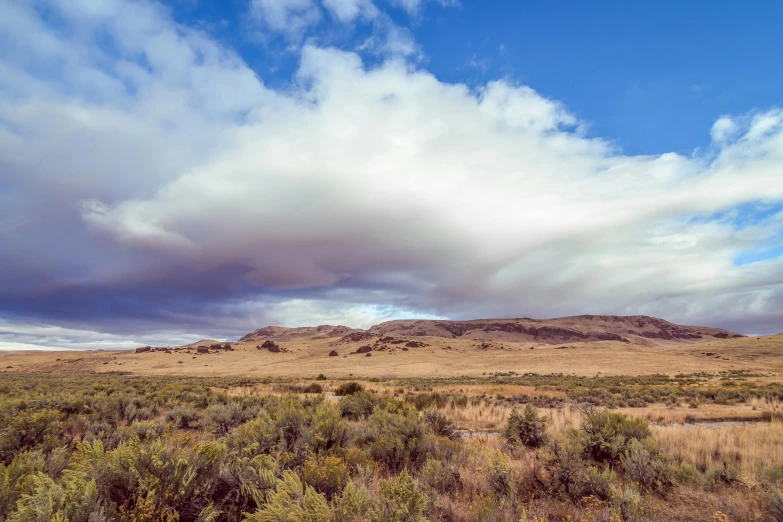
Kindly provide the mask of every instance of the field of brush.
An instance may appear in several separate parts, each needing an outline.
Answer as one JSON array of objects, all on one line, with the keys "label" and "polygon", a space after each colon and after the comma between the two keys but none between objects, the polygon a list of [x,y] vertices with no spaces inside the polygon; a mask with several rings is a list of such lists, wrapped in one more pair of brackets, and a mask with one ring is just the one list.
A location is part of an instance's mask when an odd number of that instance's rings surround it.
[{"label": "field of brush", "polygon": [[783,520],[783,424],[780,416],[783,386],[768,374],[737,371],[698,374],[588,377],[507,373],[473,377],[398,379],[299,379],[9,373],[0,375],[0,521],[280,521],[462,521],[578,520],[592,521]]}]

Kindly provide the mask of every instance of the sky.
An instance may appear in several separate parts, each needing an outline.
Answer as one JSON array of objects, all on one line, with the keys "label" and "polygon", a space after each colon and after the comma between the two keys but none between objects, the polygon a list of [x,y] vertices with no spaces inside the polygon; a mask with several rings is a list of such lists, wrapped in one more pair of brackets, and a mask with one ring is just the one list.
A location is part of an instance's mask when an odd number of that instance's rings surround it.
[{"label": "sky", "polygon": [[188,343],[202,338],[233,339],[262,326],[335,324],[362,327],[397,318],[553,317],[583,314],[652,315],[679,323],[721,327],[748,334],[783,332],[783,69],[779,65],[783,5],[779,2],[646,2],[481,2],[437,0],[132,0],[29,0],[0,3],[0,349],[124,348]]}]

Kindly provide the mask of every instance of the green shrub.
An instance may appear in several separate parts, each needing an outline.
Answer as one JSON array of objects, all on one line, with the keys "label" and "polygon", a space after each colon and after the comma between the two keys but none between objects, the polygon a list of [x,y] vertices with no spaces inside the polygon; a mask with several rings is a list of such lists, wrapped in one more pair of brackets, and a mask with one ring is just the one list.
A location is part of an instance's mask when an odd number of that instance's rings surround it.
[{"label": "green shrub", "polygon": [[627,486],[616,486],[612,487],[610,503],[614,514],[620,517],[621,520],[628,522],[653,522],[661,520],[660,514],[650,501],[636,485],[629,485]]},{"label": "green shrub", "polygon": [[769,512],[771,517],[777,522],[783,522],[783,493],[779,488],[775,487],[770,490],[768,495],[769,503]]},{"label": "green shrub", "polygon": [[0,427],[0,462],[6,464],[10,463],[16,455],[24,451],[38,449],[47,452],[59,445],[59,438],[63,431],[61,420],[62,416],[57,410],[43,409],[38,411],[24,409],[11,416],[5,418],[3,423]]},{"label": "green shrub", "polygon": [[297,475],[291,471],[286,471],[277,482],[274,490],[269,495],[267,502],[254,513],[246,515],[245,522],[330,522],[333,515],[332,511],[325,497],[319,494],[311,487],[303,484]]},{"label": "green shrub", "polygon": [[281,444],[277,427],[267,411],[261,411],[256,418],[235,428],[226,438],[226,442],[230,450],[236,453],[251,457],[256,455],[265,454],[269,454],[276,450]]},{"label": "green shrub", "polygon": [[337,387],[334,393],[338,396],[343,396],[352,395],[364,391],[364,387],[360,383],[351,381],[351,382],[344,383]]},{"label": "green shrub", "polygon": [[448,439],[455,440],[459,439],[459,434],[457,433],[453,422],[442,413],[436,410],[428,410],[423,413],[423,418],[435,435],[448,438]]},{"label": "green shrub", "polygon": [[397,478],[381,482],[380,486],[381,494],[381,500],[378,506],[369,512],[370,519],[374,522],[425,522],[423,515],[423,509],[426,503],[424,495],[419,492],[411,476],[404,470]]},{"label": "green shrub", "polygon": [[326,496],[326,498],[331,500],[334,495],[345,488],[349,479],[349,470],[347,465],[341,458],[334,456],[317,456],[313,455],[304,463],[302,471],[302,477],[305,483],[311,486],[318,492]]},{"label": "green shrub", "polygon": [[724,462],[723,466],[718,466],[712,469],[707,473],[706,482],[708,486],[712,487],[720,485],[735,486],[742,484],[737,471],[734,467]]},{"label": "green shrub", "polygon": [[611,493],[611,489],[616,483],[616,475],[612,469],[608,467],[601,469],[587,464],[582,458],[583,450],[577,439],[573,438],[564,442],[556,441],[552,445],[551,450],[545,461],[550,472],[551,488],[553,492],[571,499],[576,500],[589,496],[594,496],[601,499],[608,499]]},{"label": "green shrub", "polygon": [[323,393],[323,386],[317,383],[311,383],[309,384],[303,388],[303,392],[305,393],[318,394]]},{"label": "green shrub", "polygon": [[221,467],[218,482],[219,486],[215,491],[213,498],[219,503],[222,513],[221,520],[237,521],[241,519],[242,513],[249,512],[264,504],[268,493],[276,484],[279,474],[279,466],[273,457],[268,455],[245,456],[231,455]]},{"label": "green shrub", "polygon": [[249,420],[255,416],[255,412],[245,409],[241,403],[236,401],[232,401],[227,404],[214,404],[209,406],[205,413],[205,420],[209,428],[216,433],[220,435],[225,434],[233,428]]},{"label": "green shrub", "polygon": [[514,407],[510,414],[504,432],[505,438],[513,445],[523,445],[532,448],[537,448],[545,445],[548,441],[548,437],[546,433],[546,419],[540,415],[536,408],[528,403],[521,415]]},{"label": "green shrub", "polygon": [[0,521],[7,518],[15,507],[18,499],[24,495],[31,494],[37,483],[36,478],[45,471],[46,461],[40,451],[19,453],[7,466],[0,462]]},{"label": "green shrub", "polygon": [[640,441],[633,438],[629,443],[625,452],[621,458],[623,470],[627,478],[649,490],[660,492],[670,490],[674,484],[674,473],[668,462],[651,440]]},{"label": "green shrub", "polygon": [[74,477],[63,484],[58,484],[50,477],[41,473],[33,477],[33,491],[29,494],[22,496],[18,502],[16,510],[7,521],[12,522],[48,522],[52,521],[83,522],[108,522],[115,519],[105,504],[100,500],[95,481],[84,481]]},{"label": "green shrub", "polygon": [[701,486],[704,481],[701,473],[691,463],[683,462],[678,465],[670,467],[674,481],[682,485]]},{"label": "green shrub", "polygon": [[428,487],[442,494],[453,494],[463,487],[460,472],[457,466],[443,462],[435,458],[429,458],[422,467],[420,474],[420,481]]},{"label": "green shrub", "polygon": [[165,417],[168,422],[173,422],[175,426],[180,429],[187,429],[196,427],[200,416],[196,410],[190,407],[184,406],[178,406],[166,412],[166,417]]},{"label": "green shrub", "polygon": [[325,402],[317,406],[312,418],[311,438],[309,444],[313,451],[318,453],[331,452],[336,452],[348,445],[349,437],[349,431],[347,423],[341,416],[341,412],[336,404]]},{"label": "green shrub", "polygon": [[492,492],[500,498],[504,498],[512,492],[512,483],[510,459],[506,454],[500,451],[494,451],[489,454],[487,461],[487,484]]},{"label": "green shrub", "polygon": [[592,496],[602,500],[610,499],[612,487],[617,485],[617,478],[616,473],[612,469],[608,467],[601,469],[595,466],[587,466],[582,480],[580,495],[582,498]]},{"label": "green shrub", "polygon": [[429,433],[424,424],[415,412],[410,412],[403,414],[392,413],[385,410],[377,409],[367,418],[366,431],[360,434],[359,442],[366,446],[372,458],[391,472],[398,472],[406,467],[419,467],[434,450],[436,441],[434,436]]},{"label": "green shrub", "polygon": [[342,416],[354,420],[358,420],[366,417],[370,415],[377,404],[379,404],[379,400],[370,392],[361,391],[350,395],[345,396],[341,399],[339,404]]},{"label": "green shrub", "polygon": [[545,458],[546,466],[550,473],[550,486],[553,491],[573,499],[581,498],[582,492],[583,477],[586,472],[586,465],[582,458],[583,449],[574,439],[564,441],[555,440],[551,447],[550,452]]},{"label": "green shrub", "polygon": [[651,436],[648,424],[645,420],[630,417],[617,412],[605,410],[601,411],[586,411],[582,423],[583,441],[585,456],[597,462],[617,463],[628,448],[628,444],[633,440],[644,440]]},{"label": "green shrub", "polygon": [[333,502],[333,522],[345,522],[358,520],[365,515],[368,509],[370,498],[366,488],[362,487],[356,487],[352,481],[349,481],[342,492],[340,496],[335,498]]}]

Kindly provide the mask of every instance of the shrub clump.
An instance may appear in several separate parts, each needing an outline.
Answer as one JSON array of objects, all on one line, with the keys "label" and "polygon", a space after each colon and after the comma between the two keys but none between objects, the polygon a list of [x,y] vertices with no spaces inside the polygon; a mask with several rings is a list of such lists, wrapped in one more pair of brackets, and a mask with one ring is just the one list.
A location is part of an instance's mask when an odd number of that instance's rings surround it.
[{"label": "shrub clump", "polygon": [[632,418],[620,413],[607,410],[599,411],[592,410],[585,413],[582,424],[583,441],[585,456],[599,463],[617,463],[626,451],[632,440],[644,440],[650,437],[651,433],[647,422],[642,419]]},{"label": "shrub clump", "polygon": [[351,381],[351,382],[344,383],[339,386],[335,389],[335,395],[340,396],[346,396],[355,394],[364,391],[364,387],[360,383]]},{"label": "shrub clump", "polygon": [[426,501],[425,497],[417,489],[413,479],[407,471],[403,471],[396,479],[392,479],[381,482],[380,487],[382,497],[378,507],[370,510],[369,515],[372,522],[427,522],[423,515],[423,511]]},{"label": "shrub clump", "polygon": [[343,490],[349,482],[349,470],[347,464],[340,458],[336,456],[312,456],[303,464],[302,475],[303,479],[306,484],[313,487],[316,491],[326,496],[326,498],[331,500],[335,494]]},{"label": "shrub clump", "polygon": [[536,408],[528,404],[521,414],[515,407],[511,412],[504,431],[504,435],[510,444],[515,445],[522,445],[532,448],[538,448],[544,446],[549,441],[546,431],[546,418],[540,415]]}]

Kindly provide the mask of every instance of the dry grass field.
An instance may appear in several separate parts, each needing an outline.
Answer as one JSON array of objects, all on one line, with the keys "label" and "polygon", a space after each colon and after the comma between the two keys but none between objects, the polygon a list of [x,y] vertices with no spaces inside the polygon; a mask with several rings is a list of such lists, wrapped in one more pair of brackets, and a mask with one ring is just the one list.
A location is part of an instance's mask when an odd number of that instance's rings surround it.
[{"label": "dry grass field", "polygon": [[[578,342],[556,345],[503,341],[481,348],[482,341],[433,337],[410,338],[428,344],[423,347],[405,349],[395,344],[383,351],[373,351],[370,356],[355,353],[366,341],[341,342],[337,339],[294,338],[277,341],[288,352],[272,353],[265,349],[258,349],[259,341],[231,342],[233,351],[212,351],[208,354],[198,354],[195,346],[136,354],[131,351],[0,352],[0,372],[123,372],[146,375],[236,376],[259,377],[309,377],[322,373],[328,377],[433,377],[478,376],[495,372],[537,373],[542,374],[563,373],[587,376],[602,375],[630,375],[691,373],[742,370],[776,375],[783,370],[783,335],[762,337],[746,337],[734,339],[714,339],[704,342],[672,342],[641,345],[612,341]],[[339,354],[334,357],[328,356],[332,349]]]},{"label": "dry grass field", "polygon": [[[0,521],[53,516],[59,487],[93,488],[91,474],[98,464],[84,465],[84,442],[105,444],[107,453],[88,453],[96,459],[129,459],[136,453],[180,452],[180,462],[187,462],[208,447],[222,459],[218,476],[206,476],[198,494],[204,510],[191,514],[152,480],[147,495],[165,495],[153,506],[142,497],[116,499],[100,490],[78,501],[91,510],[133,510],[133,520],[198,519],[219,505],[224,520],[280,520],[274,488],[283,489],[286,469],[330,499],[323,516],[310,513],[312,520],[503,522],[534,521],[780,521],[783,507],[783,336],[674,339],[597,340],[535,343],[504,332],[448,338],[438,335],[409,335],[390,328],[374,337],[366,332],[265,329],[230,344],[204,341],[188,346],[144,349],[139,351],[0,352],[0,414],[6,426],[0,429],[0,489],[19,501],[0,503]],[[399,480],[401,468],[413,472],[413,484],[395,483],[410,496],[421,518],[403,518],[370,510],[340,515],[346,497],[330,496],[350,481],[363,491],[369,506],[387,506],[390,480]],[[513,418],[530,404],[540,417],[543,445],[523,448],[506,436]],[[595,441],[589,427],[601,415],[630,434],[641,421],[643,445],[624,435]],[[276,486],[243,483],[246,477],[226,477],[259,466],[271,466]],[[319,451],[310,446],[335,435],[339,425],[339,445]],[[285,435],[250,463],[246,452]],[[41,468],[57,479],[45,487],[32,478]],[[68,475],[53,463],[68,455]],[[610,459],[590,454],[596,448],[615,453]],[[238,500],[245,510],[256,510],[257,518],[240,514]],[[230,503],[223,489],[238,488]],[[345,393],[350,382],[365,391]],[[310,442],[291,443],[290,435]],[[147,434],[163,437],[159,445]]]}]

